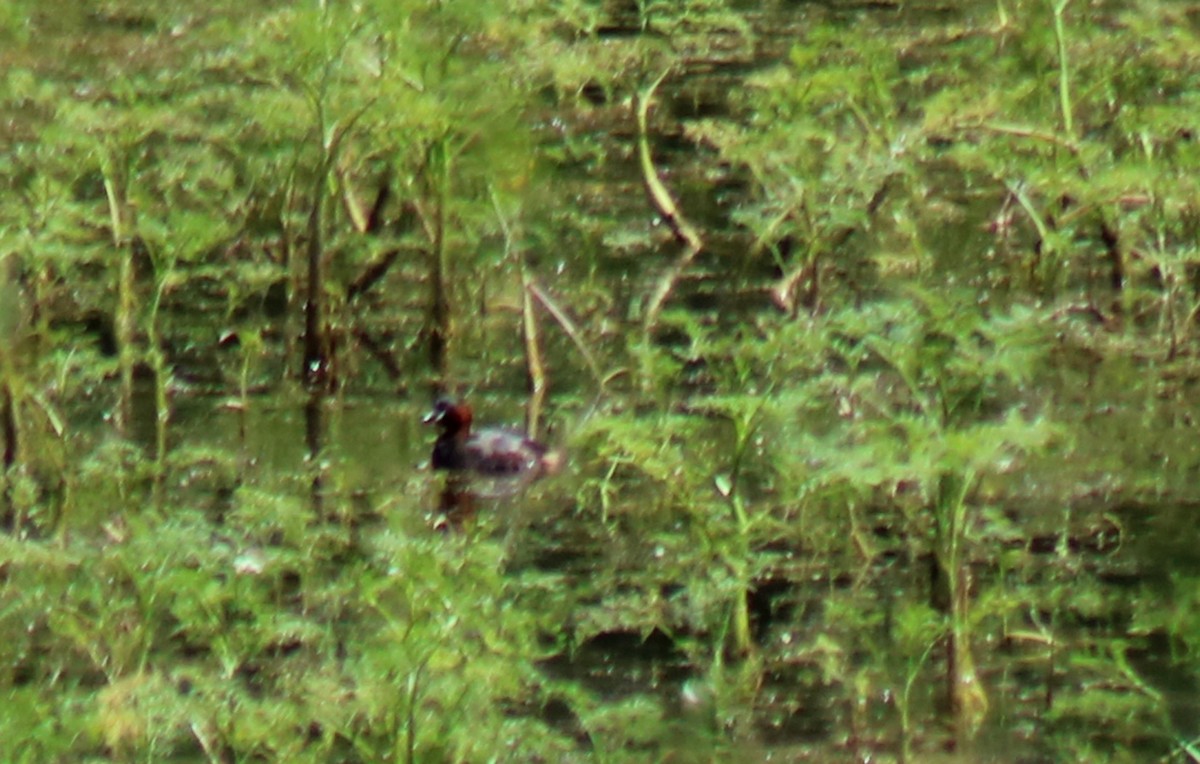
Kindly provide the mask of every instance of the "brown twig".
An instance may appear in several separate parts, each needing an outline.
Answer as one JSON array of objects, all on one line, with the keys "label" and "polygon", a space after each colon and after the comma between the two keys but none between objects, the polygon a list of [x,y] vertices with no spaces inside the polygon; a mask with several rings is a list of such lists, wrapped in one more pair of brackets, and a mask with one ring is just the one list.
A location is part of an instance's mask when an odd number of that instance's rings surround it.
[{"label": "brown twig", "polygon": [[383,181],[377,190],[376,197],[366,218],[366,233],[377,233],[382,225],[383,219],[383,211],[387,203],[391,199],[390,170],[389,174],[384,176]]},{"label": "brown twig", "polygon": [[341,185],[343,206],[351,222],[352,226],[357,233],[366,233],[368,229],[367,213],[344,166],[339,163],[335,170],[336,176]]},{"label": "brown twig", "polygon": [[369,210],[364,205],[356,191],[347,171],[343,165],[339,164],[336,173],[342,188],[342,201],[355,232],[367,234],[377,233],[382,223],[382,212],[391,195],[390,170],[384,176]]},{"label": "brown twig", "polygon": [[527,407],[526,429],[530,437],[537,438],[541,410],[547,391],[546,373],[541,349],[538,326],[530,285],[531,281],[524,259],[521,258],[520,264],[523,289],[522,310],[522,333],[525,349],[527,375],[530,395]]},{"label": "brown twig", "polygon": [[[304,309],[304,347],[301,377],[312,391],[333,382],[332,359],[332,342],[325,319],[327,308],[325,283],[324,202],[323,185],[331,174],[336,176],[339,168],[338,162],[343,142],[361,118],[373,104],[375,99],[371,99],[368,103],[342,123],[335,126],[331,139],[322,145],[323,152],[316,175],[313,179],[311,202],[306,227],[306,282]],[[318,97],[314,95],[318,113],[323,114]]]},{"label": "brown twig", "polygon": [[602,375],[594,356],[590,351],[578,328],[567,314],[558,305],[533,279],[529,278],[524,284],[526,292],[533,295],[537,300],[552,316],[576,346],[601,388],[605,386],[610,378]]},{"label": "brown twig", "polygon": [[433,208],[427,212],[418,206],[429,242],[429,278],[430,298],[428,330],[430,361],[438,381],[434,388],[439,388],[445,384],[448,372],[449,344],[453,333],[449,280],[449,255],[445,241],[450,158],[443,138],[441,144],[435,143],[428,146],[425,173]]},{"label": "brown twig", "polygon": [[[0,380],[0,430],[3,434],[4,447],[0,466],[6,475],[16,465],[18,450],[18,433],[12,387],[6,374],[4,379]],[[6,482],[6,491],[8,486]]]},{"label": "brown twig", "polygon": [[649,87],[635,98],[639,162],[647,195],[658,213],[670,227],[675,237],[684,247],[684,251],[659,280],[646,306],[643,325],[646,332],[652,331],[656,324],[663,305],[683,272],[703,247],[703,242],[697,230],[683,215],[671,194],[662,182],[654,165],[648,139],[648,110],[655,92],[668,73],[668,68]]},{"label": "brown twig", "polygon": [[[984,122],[975,126],[992,133],[1014,137],[1023,138],[1055,145],[1067,150],[1070,155],[1078,161],[1081,161],[1081,148],[1078,142],[1067,136],[1054,132],[1021,125],[993,122]],[[970,129],[971,125],[965,125],[963,129]]]},{"label": "brown twig", "polygon": [[541,411],[548,388],[545,364],[541,347],[539,328],[533,302],[532,279],[525,258],[515,250],[513,231],[493,189],[491,198],[496,215],[504,235],[505,245],[505,257],[514,259],[519,270],[522,286],[522,338],[524,346],[529,397],[526,409],[526,431],[530,437],[537,438]]}]

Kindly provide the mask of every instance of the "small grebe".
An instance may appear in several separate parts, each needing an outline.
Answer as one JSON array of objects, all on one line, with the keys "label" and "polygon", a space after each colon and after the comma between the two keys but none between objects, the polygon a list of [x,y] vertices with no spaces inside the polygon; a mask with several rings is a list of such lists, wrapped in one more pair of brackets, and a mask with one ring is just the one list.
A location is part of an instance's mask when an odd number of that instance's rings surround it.
[{"label": "small grebe", "polygon": [[460,471],[486,478],[511,480],[515,485],[522,485],[543,476],[557,472],[562,466],[562,455],[516,430],[500,428],[482,428],[473,432],[471,428],[473,416],[468,404],[439,400],[424,421],[438,425],[439,434],[432,451],[431,465],[434,470]]}]

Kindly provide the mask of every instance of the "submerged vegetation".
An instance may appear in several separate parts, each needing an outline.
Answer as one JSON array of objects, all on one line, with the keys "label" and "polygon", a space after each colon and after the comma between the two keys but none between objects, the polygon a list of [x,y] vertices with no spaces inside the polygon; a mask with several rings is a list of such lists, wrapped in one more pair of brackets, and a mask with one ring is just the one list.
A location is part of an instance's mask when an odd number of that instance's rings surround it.
[{"label": "submerged vegetation", "polygon": [[[967,4],[655,2],[409,2],[209,4],[202,10],[129,0],[59,8],[12,0],[0,12],[0,561],[0,748],[6,760],[617,761],[801,760],[1194,761],[1200,758],[1200,588],[1196,416],[1200,314],[1200,14],[1186,3],[1019,0]],[[477,513],[445,524],[418,412],[443,392],[471,395],[492,416],[526,409],[526,427],[567,448],[571,468],[516,498],[476,501]]]}]

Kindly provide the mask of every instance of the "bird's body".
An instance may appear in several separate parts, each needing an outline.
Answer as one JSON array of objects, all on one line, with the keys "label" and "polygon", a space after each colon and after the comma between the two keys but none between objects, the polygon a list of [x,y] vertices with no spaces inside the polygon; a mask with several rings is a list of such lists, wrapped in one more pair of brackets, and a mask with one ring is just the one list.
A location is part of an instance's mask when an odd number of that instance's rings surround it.
[{"label": "bird's body", "polygon": [[486,427],[472,432],[473,413],[467,404],[442,401],[438,402],[425,421],[438,425],[439,433],[431,455],[431,465],[434,470],[447,470],[496,481],[509,481],[515,486],[520,486],[545,475],[557,472],[562,462],[560,454],[515,429]]}]

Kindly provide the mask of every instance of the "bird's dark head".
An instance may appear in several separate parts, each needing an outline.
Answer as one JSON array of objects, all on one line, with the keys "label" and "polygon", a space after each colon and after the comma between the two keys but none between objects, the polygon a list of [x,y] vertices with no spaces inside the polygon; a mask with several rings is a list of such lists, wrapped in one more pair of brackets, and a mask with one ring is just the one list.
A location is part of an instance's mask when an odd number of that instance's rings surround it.
[{"label": "bird's dark head", "polygon": [[466,403],[457,403],[447,399],[438,399],[433,408],[423,419],[424,423],[437,425],[443,432],[451,434],[469,431],[472,419],[472,410]]}]

